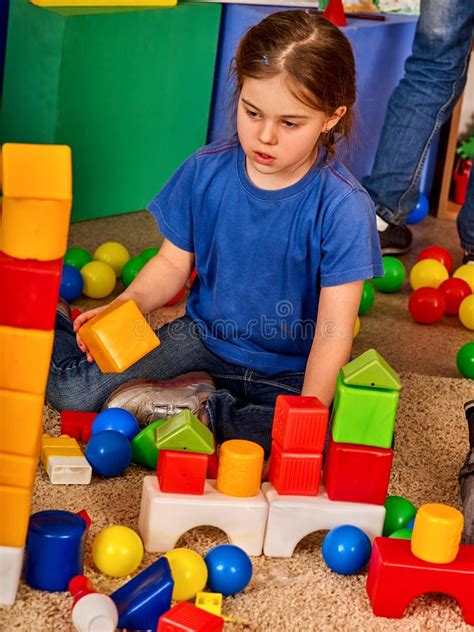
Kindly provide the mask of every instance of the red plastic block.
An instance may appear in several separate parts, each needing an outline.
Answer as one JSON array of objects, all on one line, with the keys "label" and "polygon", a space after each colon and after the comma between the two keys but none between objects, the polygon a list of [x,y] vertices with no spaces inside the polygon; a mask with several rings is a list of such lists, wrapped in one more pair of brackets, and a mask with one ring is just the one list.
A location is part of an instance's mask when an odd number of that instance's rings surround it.
[{"label": "red plastic block", "polygon": [[218,463],[217,444],[214,439],[214,453],[208,456],[208,463],[206,477],[208,479],[213,479],[213,480],[217,479],[218,469]]},{"label": "red plastic block", "polygon": [[465,622],[474,626],[474,545],[461,545],[456,560],[448,564],[436,564],[423,561],[411,553],[411,541],[393,538],[379,537],[374,540],[367,581],[367,592],[375,615],[391,618],[402,618],[405,610],[412,600],[425,593],[436,592],[448,595],[456,599],[462,610]]},{"label": "red plastic block", "polygon": [[272,432],[272,438],[279,443],[284,452],[296,452],[307,453],[323,451],[327,428],[329,410],[316,397],[302,396],[293,396],[279,395],[276,400]]},{"label": "red plastic block", "polygon": [[393,450],[369,446],[334,442],[330,436],[323,475],[324,485],[329,498],[333,500],[378,504],[385,504],[390,477],[393,456]]},{"label": "red plastic block", "polygon": [[224,619],[185,601],[182,601],[174,606],[171,610],[161,616],[158,623],[157,632],[221,632],[224,628]]},{"label": "red plastic block", "polygon": [[317,495],[319,490],[322,462],[322,453],[307,454],[283,452],[279,444],[273,440],[270,458],[269,480],[275,488],[279,494],[290,495]]},{"label": "red plastic block", "polygon": [[324,17],[335,25],[341,27],[343,27],[347,25],[344,8],[342,0],[330,0],[323,14]]},{"label": "red plastic block", "polygon": [[62,267],[62,258],[51,261],[39,261],[28,259],[17,259],[0,251],[0,295],[2,299],[2,307],[0,311],[0,325],[8,326],[25,329],[50,330],[54,329],[56,314],[56,305],[58,300]]},{"label": "red plastic block", "polygon": [[61,434],[65,434],[70,436],[85,443],[89,441],[91,434],[91,428],[94,420],[98,413],[94,412],[70,411],[62,411],[60,415],[61,427]]},{"label": "red plastic block", "polygon": [[157,474],[161,491],[171,493],[194,494],[203,494],[208,464],[208,455],[199,453],[168,450],[160,450],[158,455]]}]

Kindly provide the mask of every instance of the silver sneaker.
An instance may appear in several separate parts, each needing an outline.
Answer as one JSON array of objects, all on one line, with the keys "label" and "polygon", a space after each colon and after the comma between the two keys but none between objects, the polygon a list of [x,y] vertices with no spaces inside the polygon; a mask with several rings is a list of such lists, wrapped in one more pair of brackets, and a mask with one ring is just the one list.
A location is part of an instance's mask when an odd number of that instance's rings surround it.
[{"label": "silver sneaker", "polygon": [[464,405],[465,412],[469,427],[470,450],[467,455],[465,462],[460,471],[459,478],[464,517],[464,527],[463,542],[466,544],[474,544],[474,399]]},{"label": "silver sneaker", "polygon": [[108,398],[102,409],[115,408],[124,408],[135,416],[140,426],[144,427],[158,419],[169,418],[188,408],[197,418],[203,411],[208,398],[216,389],[211,377],[206,372],[191,372],[170,380],[163,381],[139,379],[133,379],[117,388]]}]

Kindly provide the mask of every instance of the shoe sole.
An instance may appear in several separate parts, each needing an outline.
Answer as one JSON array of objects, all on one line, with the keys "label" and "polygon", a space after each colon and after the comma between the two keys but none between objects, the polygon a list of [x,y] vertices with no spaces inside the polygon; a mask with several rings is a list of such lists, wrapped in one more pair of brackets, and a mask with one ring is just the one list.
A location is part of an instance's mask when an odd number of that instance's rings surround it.
[{"label": "shoe sole", "polygon": [[405,248],[401,248],[389,247],[381,248],[382,255],[392,255],[403,254],[408,253],[411,247],[409,246]]}]

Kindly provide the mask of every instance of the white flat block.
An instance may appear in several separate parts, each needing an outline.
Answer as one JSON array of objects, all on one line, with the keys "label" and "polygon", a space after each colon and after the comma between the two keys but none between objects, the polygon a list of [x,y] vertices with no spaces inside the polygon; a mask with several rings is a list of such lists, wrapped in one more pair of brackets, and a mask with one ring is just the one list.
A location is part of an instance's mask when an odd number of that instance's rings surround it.
[{"label": "white flat block", "polygon": [[335,501],[330,500],[322,487],[318,496],[293,496],[279,495],[272,485],[267,482],[262,485],[262,490],[269,504],[269,510],[264,547],[264,555],[275,557],[291,557],[297,544],[308,534],[321,530],[329,530],[343,524],[357,525],[372,541],[374,537],[381,535],[385,516],[385,507],[381,505]]},{"label": "white flat block", "polygon": [[181,535],[193,528],[206,525],[218,527],[226,533],[231,543],[240,547],[249,555],[256,556],[261,554],[269,505],[260,491],[257,496],[243,498],[226,495],[217,491],[213,480],[206,480],[204,495],[177,494],[160,492],[157,476],[146,476],[144,480],[138,528],[142,536],[146,552],[166,552],[174,548]]},{"label": "white flat block", "polygon": [[23,564],[24,548],[11,547],[7,546],[0,546],[0,605],[4,605],[8,606],[14,604]]},{"label": "white flat block", "polygon": [[84,456],[50,456],[47,461],[47,472],[52,484],[89,484],[91,480],[92,472],[91,466]]}]

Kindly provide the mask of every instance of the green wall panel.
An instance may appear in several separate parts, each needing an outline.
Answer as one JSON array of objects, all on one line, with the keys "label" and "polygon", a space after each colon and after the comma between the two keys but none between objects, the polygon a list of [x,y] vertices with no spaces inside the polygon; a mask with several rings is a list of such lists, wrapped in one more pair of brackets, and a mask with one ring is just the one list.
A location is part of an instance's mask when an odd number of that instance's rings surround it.
[{"label": "green wall panel", "polygon": [[25,0],[12,0],[9,28],[1,125],[2,140],[14,142],[63,143],[72,146],[74,177],[73,221],[129,212],[142,209],[182,161],[206,140],[220,22],[221,5],[215,4],[188,4],[170,8],[144,9],[46,9],[33,6]]}]

